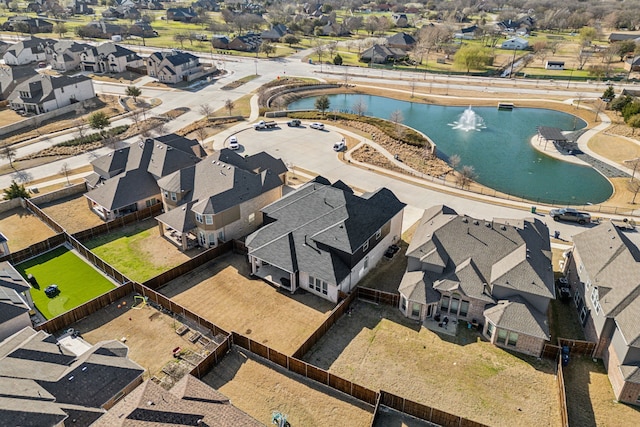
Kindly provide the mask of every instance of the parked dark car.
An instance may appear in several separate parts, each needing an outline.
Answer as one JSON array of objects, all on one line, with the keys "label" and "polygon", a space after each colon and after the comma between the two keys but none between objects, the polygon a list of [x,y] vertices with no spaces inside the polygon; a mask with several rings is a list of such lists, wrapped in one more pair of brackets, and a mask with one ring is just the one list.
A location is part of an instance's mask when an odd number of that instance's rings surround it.
[{"label": "parked dark car", "polygon": [[58,285],[54,284],[47,286],[44,291],[46,295],[50,298],[52,298],[59,294],[60,292]]},{"label": "parked dark car", "polygon": [[297,127],[301,126],[301,121],[297,119],[294,119],[286,123],[290,127]]}]

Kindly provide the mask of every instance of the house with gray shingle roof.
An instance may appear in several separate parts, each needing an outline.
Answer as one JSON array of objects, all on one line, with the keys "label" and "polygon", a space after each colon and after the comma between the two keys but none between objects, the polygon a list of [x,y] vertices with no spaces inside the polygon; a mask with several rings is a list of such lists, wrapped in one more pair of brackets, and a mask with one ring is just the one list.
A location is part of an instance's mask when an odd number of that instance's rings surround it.
[{"label": "house with gray shingle roof", "polygon": [[484,324],[483,333],[492,343],[524,353],[539,356],[545,343],[550,338],[547,311],[550,300],[555,298],[555,292],[548,227],[536,219],[513,220],[499,219],[484,221],[459,214],[443,204],[426,210],[407,250],[407,270],[399,286],[401,312],[406,316],[420,320],[440,316]]},{"label": "house with gray shingle roof", "polygon": [[207,247],[214,247],[227,240],[241,238],[256,230],[262,223],[261,209],[282,197],[282,190],[287,169],[281,159],[277,159],[264,152],[249,156],[243,157],[228,149],[223,149],[199,163],[182,169],[162,178],[157,182],[161,190],[165,213],[157,217],[162,235],[181,249],[186,250],[196,246]]},{"label": "house with gray shingle roof", "polygon": [[37,74],[33,66],[27,66],[0,66],[0,101],[5,100],[9,97],[17,85],[21,84],[23,82],[28,80]]},{"label": "house with gray shingle roof", "polygon": [[69,40],[60,40],[48,45],[45,49],[47,61],[52,67],[52,69],[64,72],[79,69],[81,60],[81,53],[91,47],[90,45]]},{"label": "house with gray shingle roof", "polygon": [[198,57],[190,53],[176,50],[166,52],[155,52],[148,57],[146,61],[148,76],[157,78],[161,82],[173,84],[184,81],[190,81],[196,76],[201,75],[204,70],[204,66],[200,62]]},{"label": "house with gray shingle roof", "polygon": [[131,50],[114,43],[107,42],[98,46],[89,48],[80,54],[81,64],[81,69],[85,71],[105,73],[120,73],[126,71],[128,67],[133,68],[140,68],[144,66],[144,61],[138,54]]},{"label": "house with gray shingle roof", "polygon": [[[27,327],[0,342],[0,425],[43,426],[78,425],[90,425],[98,419],[120,399],[143,382],[144,369],[128,358],[128,348],[119,341],[102,341],[92,346],[78,337],[67,337],[60,340],[44,332]],[[76,347],[67,346],[67,340],[72,340]]]},{"label": "house with gray shingle roof", "polygon": [[48,44],[56,42],[54,40],[37,38],[32,36],[27,38],[12,45],[6,50],[3,57],[5,64],[13,66],[19,65],[23,65],[46,60],[46,54],[45,49]]},{"label": "house with gray shingle roof", "polygon": [[353,290],[357,284],[381,259],[388,246],[400,240],[404,205],[391,191],[385,188],[358,196],[350,188],[340,181],[332,184],[323,177],[318,177],[293,192],[262,209],[264,226],[245,239],[252,274],[294,293],[299,287],[333,302],[337,302],[341,296]]},{"label": "house with gray shingle roof", "polygon": [[93,189],[85,194],[90,208],[105,221],[109,221],[132,212],[160,203],[160,188],[157,181],[161,178],[183,168],[197,163],[205,156],[204,151],[197,141],[171,134],[154,139],[150,138],[91,161],[94,171],[86,180]]},{"label": "house with gray shingle roof", "polygon": [[360,57],[360,61],[370,63],[379,63],[379,64],[407,59],[408,55],[407,52],[401,49],[393,47],[389,47],[382,45],[376,44],[369,48],[363,51]]},{"label": "house with gray shingle roof", "polygon": [[606,221],[573,237],[574,244],[566,263],[566,271],[576,307],[588,340],[598,342],[593,357],[602,358],[617,400],[634,405],[640,405],[640,239],[633,233],[626,233],[617,228],[611,221]]},{"label": "house with gray shingle roof", "polygon": [[87,100],[95,97],[94,89],[92,80],[85,76],[79,75],[71,77],[69,76],[54,76],[47,74],[38,74],[23,82],[16,86],[12,93],[8,98],[10,108],[17,111],[24,111],[36,114],[46,113],[69,105]]},{"label": "house with gray shingle roof", "polygon": [[5,261],[0,262],[0,341],[1,341],[27,327],[32,327],[30,312],[34,308],[30,292],[31,287],[9,262]]}]

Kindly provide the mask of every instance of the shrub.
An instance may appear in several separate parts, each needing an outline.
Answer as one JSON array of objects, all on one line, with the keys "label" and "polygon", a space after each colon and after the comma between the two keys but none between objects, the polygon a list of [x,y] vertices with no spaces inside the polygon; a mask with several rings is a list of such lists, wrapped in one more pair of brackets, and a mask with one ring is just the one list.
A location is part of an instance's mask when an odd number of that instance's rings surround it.
[{"label": "shrub", "polygon": [[103,140],[105,137],[118,135],[123,133],[127,131],[130,125],[121,125],[123,126],[118,126],[110,130],[104,134],[99,133],[93,133],[85,136],[81,138],[75,138],[71,140],[55,144],[56,146],[67,147],[84,145]]}]

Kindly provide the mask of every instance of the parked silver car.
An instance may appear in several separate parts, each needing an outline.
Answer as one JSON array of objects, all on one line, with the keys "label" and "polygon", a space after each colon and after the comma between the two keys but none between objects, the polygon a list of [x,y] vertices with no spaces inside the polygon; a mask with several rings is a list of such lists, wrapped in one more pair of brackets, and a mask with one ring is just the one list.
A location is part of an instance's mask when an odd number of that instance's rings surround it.
[{"label": "parked silver car", "polygon": [[567,221],[572,221],[581,224],[589,223],[591,220],[591,216],[589,213],[577,211],[576,209],[570,208],[564,208],[560,209],[554,209],[550,210],[549,215],[556,221],[564,220]]}]

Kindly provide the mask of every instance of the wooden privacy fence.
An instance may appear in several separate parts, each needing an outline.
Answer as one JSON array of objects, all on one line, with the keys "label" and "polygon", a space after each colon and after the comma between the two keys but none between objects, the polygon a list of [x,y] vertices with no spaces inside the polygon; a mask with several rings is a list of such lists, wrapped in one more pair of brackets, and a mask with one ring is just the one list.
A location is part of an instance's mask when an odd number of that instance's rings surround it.
[{"label": "wooden privacy fence", "polygon": [[232,340],[231,335],[228,335],[224,341],[213,351],[199,363],[191,370],[190,374],[200,379],[204,376],[214,367],[218,364],[230,349],[232,344]]},{"label": "wooden privacy fence", "polygon": [[347,310],[352,302],[356,298],[357,292],[352,292],[335,307],[327,318],[310,336],[292,355],[292,357],[300,359],[322,338],[331,327]]},{"label": "wooden privacy fence", "polygon": [[376,404],[378,394],[372,390],[337,376],[315,366],[293,357],[288,356],[233,331],[232,335],[234,344],[239,346],[290,371],[349,395],[363,402],[373,406]]},{"label": "wooden privacy fence", "polygon": [[562,360],[561,356],[558,356],[557,361],[557,376],[556,374],[559,403],[561,419],[562,427],[567,427],[569,426],[567,405],[566,392],[563,371]]},{"label": "wooden privacy fence", "polygon": [[144,282],[144,286],[150,289],[157,289],[169,282],[198,267],[216,258],[232,249],[232,241],[228,241],[216,247],[211,248],[189,260]]},{"label": "wooden privacy fence", "polygon": [[558,343],[559,347],[567,345],[570,349],[570,354],[576,354],[585,355],[591,357],[593,357],[594,352],[598,344],[595,342],[576,340],[563,338],[558,338]]},{"label": "wooden privacy fence", "polygon": [[373,302],[377,304],[382,304],[397,307],[399,306],[400,295],[397,293],[391,293],[369,288],[357,287],[357,297],[365,301]]},{"label": "wooden privacy fence", "polygon": [[72,236],[64,233],[67,242],[84,257],[97,268],[121,284],[129,282],[131,281],[125,276],[109,264],[104,261],[88,249],[81,243]]},{"label": "wooden privacy fence", "polygon": [[126,215],[85,230],[72,234],[73,237],[82,242],[107,233],[116,229],[118,229],[130,224],[154,217],[162,211],[162,204],[156,204],[149,207]]},{"label": "wooden privacy fence", "polygon": [[38,218],[44,222],[55,231],[58,233],[61,233],[65,231],[64,228],[46,214],[38,207],[32,202],[28,199],[24,199],[24,202],[27,209],[34,213]]},{"label": "wooden privacy fence", "polygon": [[45,240],[34,244],[26,248],[16,252],[11,253],[0,258],[0,261],[8,261],[12,264],[15,265],[49,251],[65,243],[66,239],[64,233],[60,233]]},{"label": "wooden privacy fence", "polygon": [[37,330],[43,330],[51,334],[63,329],[74,323],[117,301],[124,297],[133,291],[133,287],[131,281],[89,301],[71,310],[40,324],[34,327]]}]

